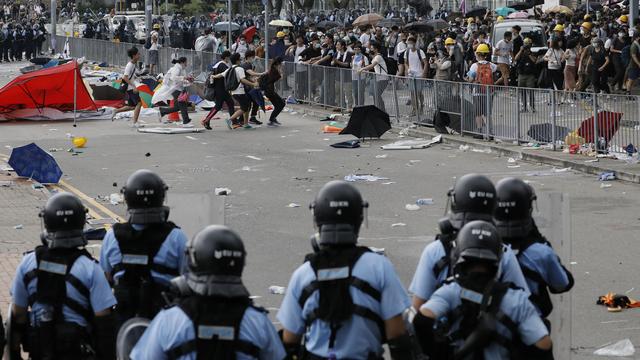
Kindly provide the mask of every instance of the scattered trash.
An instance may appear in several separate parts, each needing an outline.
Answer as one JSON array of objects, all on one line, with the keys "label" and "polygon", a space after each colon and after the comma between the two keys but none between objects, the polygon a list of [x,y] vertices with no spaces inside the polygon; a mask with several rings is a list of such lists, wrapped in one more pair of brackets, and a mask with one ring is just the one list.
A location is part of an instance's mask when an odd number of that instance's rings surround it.
[{"label": "scattered trash", "polygon": [[215,188],[214,191],[215,195],[220,196],[225,196],[230,194],[231,192],[232,191],[228,188],[220,187],[219,188]]},{"label": "scattered trash", "polygon": [[375,157],[380,159],[383,158],[387,158],[388,154],[384,154],[382,155],[376,155]]},{"label": "scattered trash", "polygon": [[317,170],[310,168],[309,169],[308,167],[307,172],[312,173],[317,171]]},{"label": "scattered trash", "polygon": [[14,170],[10,165],[4,164],[0,164],[0,171],[14,171]]},{"label": "scattered trash", "polygon": [[600,188],[608,188],[613,187],[611,186],[613,185],[609,184],[602,183],[600,186]]},{"label": "scattered trash", "polygon": [[344,129],[342,128],[336,127],[334,126],[326,125],[322,127],[323,134],[324,133],[339,133]]},{"label": "scattered trash", "polygon": [[262,158],[255,156],[251,155],[247,155],[246,157],[254,160],[261,161],[262,159]]},{"label": "scattered trash", "polygon": [[603,172],[598,176],[599,181],[611,181],[616,180],[616,177],[615,172]]},{"label": "scattered trash", "polygon": [[17,224],[19,225],[16,225],[15,224],[14,229],[18,230],[23,229],[23,225],[21,224]]},{"label": "scattered trash", "polygon": [[610,292],[605,295],[598,297],[596,304],[606,306],[610,312],[618,312],[623,309],[632,308],[636,308],[640,307],[640,302],[630,298],[626,295],[619,294],[615,294]]},{"label": "scattered trash", "polygon": [[136,130],[140,133],[164,134],[175,134],[196,133],[204,132],[204,128],[180,128],[158,127],[141,127]]},{"label": "scattered trash", "polygon": [[401,223],[401,222],[399,223],[395,223],[391,224],[392,229],[394,227],[402,227],[407,225],[405,223]]},{"label": "scattered trash", "polygon": [[489,154],[492,152],[491,149],[487,148],[481,149],[471,148],[472,152],[480,153],[484,153]]},{"label": "scattered trash", "polygon": [[508,161],[508,163],[513,164],[517,163],[517,160],[514,158],[509,158]]},{"label": "scattered trash", "polygon": [[147,152],[145,155],[145,157],[150,157],[151,155],[151,153]]},{"label": "scattered trash", "polygon": [[385,182],[381,184],[383,185],[388,185],[397,183],[392,181],[390,182]]},{"label": "scattered trash", "polygon": [[188,139],[193,140],[199,140],[197,138],[190,136],[186,135],[188,136],[184,136]]},{"label": "scattered trash", "polygon": [[442,143],[442,135],[438,135],[429,140],[421,139],[405,140],[399,141],[381,146],[382,150],[402,150],[421,149],[425,149],[430,147],[435,144]]},{"label": "scattered trash", "polygon": [[38,182],[34,182],[32,185],[32,189],[37,190],[42,189],[45,187],[42,184]]},{"label": "scattered trash", "polygon": [[599,160],[597,157],[596,159],[586,160],[583,162],[588,163],[594,163],[599,161]]},{"label": "scattered trash", "polygon": [[388,180],[389,178],[384,177],[380,177],[369,174],[350,174],[346,176],[345,175],[344,180],[350,182],[362,181],[373,182],[380,180]]},{"label": "scattered trash", "polygon": [[13,181],[0,181],[0,187],[9,187],[13,185],[14,184]]},{"label": "scattered trash", "polygon": [[431,198],[421,198],[416,200],[416,205],[432,205],[434,204],[434,200]]},{"label": "scattered trash", "polygon": [[414,124],[402,129],[399,131],[399,135],[404,136],[408,136],[411,129],[413,129],[417,128],[417,125]]},{"label": "scattered trash", "polygon": [[286,206],[290,208],[297,208],[301,206],[300,204],[294,203],[290,203]]},{"label": "scattered trash", "polygon": [[369,246],[368,249],[377,254],[384,255],[385,255],[385,248],[380,248]]},{"label": "scattered trash", "polygon": [[269,286],[269,292],[272,294],[280,295],[284,295],[286,290],[286,288],[285,287],[272,285],[273,286]]},{"label": "scattered trash", "polygon": [[49,148],[48,151],[51,152],[57,152],[64,151],[64,149],[60,148]]},{"label": "scattered trash", "polygon": [[635,354],[635,350],[634,346],[628,337],[627,339],[621,340],[613,344],[597,349],[594,353],[594,355],[605,356],[631,356]]},{"label": "scattered trash", "polygon": [[74,147],[78,148],[82,148],[86,145],[87,141],[87,138],[85,137],[72,137],[71,141]]},{"label": "scattered trash", "polygon": [[577,265],[578,263],[574,261],[570,262],[571,265]]},{"label": "scattered trash", "polygon": [[507,168],[513,169],[518,168],[522,167],[520,166],[522,165],[508,165]]},{"label": "scattered trash", "polygon": [[113,205],[117,205],[121,203],[124,200],[122,194],[116,193],[112,193],[109,197],[109,202]]},{"label": "scattered trash", "polygon": [[332,144],[329,146],[336,148],[358,148],[361,146],[359,140],[350,140],[348,141],[340,142]]},{"label": "scattered trash", "polygon": [[411,211],[415,211],[420,210],[420,206],[415,204],[406,204],[405,207],[406,210]]},{"label": "scattered trash", "polygon": [[570,171],[571,169],[571,167],[566,167],[568,168],[553,168],[553,172],[557,173],[561,173]]}]

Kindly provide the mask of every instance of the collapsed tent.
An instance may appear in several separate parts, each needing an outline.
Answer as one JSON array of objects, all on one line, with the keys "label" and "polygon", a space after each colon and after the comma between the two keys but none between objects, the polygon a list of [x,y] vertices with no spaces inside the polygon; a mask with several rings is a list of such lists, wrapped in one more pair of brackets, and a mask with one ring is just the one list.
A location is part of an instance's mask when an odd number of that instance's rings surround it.
[{"label": "collapsed tent", "polygon": [[11,112],[18,109],[38,109],[51,108],[63,111],[70,111],[74,109],[74,82],[76,89],[76,110],[97,110],[97,107],[85,86],[77,62],[73,61],[66,64],[40,70],[21,75],[0,89],[0,114]]}]

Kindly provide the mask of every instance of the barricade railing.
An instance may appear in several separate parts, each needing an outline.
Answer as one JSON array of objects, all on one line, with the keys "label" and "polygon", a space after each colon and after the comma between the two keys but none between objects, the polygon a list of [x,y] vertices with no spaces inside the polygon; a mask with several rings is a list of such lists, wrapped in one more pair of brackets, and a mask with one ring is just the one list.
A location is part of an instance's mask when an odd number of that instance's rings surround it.
[{"label": "barricade railing", "polygon": [[[633,95],[615,95],[560,91],[549,89],[494,86],[362,72],[358,72],[351,69],[285,62],[283,66],[283,79],[276,84],[276,89],[284,98],[291,97],[301,103],[348,112],[356,106],[374,105],[386,111],[395,122],[404,126],[415,124],[431,126],[435,118],[462,135],[526,143],[551,144],[554,149],[565,142],[593,144],[595,150],[613,147],[614,151],[620,151],[629,144],[640,144],[640,97]],[[71,55],[124,67],[128,60],[127,51],[133,44],[81,38],[68,38]],[[208,70],[209,66],[219,60],[219,54],[166,47],[159,47],[158,72],[165,72],[172,66],[171,59],[183,56],[188,59],[188,71],[197,75]],[[55,52],[62,52],[67,38],[58,35]],[[254,61],[256,72],[264,72],[264,62]],[[146,62],[149,51],[138,45],[144,56],[142,61]]]}]

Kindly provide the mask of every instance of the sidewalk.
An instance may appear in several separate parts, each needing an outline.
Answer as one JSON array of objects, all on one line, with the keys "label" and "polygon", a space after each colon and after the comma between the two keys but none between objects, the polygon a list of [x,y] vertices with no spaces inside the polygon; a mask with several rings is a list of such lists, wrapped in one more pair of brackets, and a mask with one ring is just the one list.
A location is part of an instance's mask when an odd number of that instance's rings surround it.
[{"label": "sidewalk", "polygon": [[[516,158],[525,161],[544,164],[560,168],[568,168],[588,174],[598,175],[604,172],[615,172],[617,179],[634,183],[640,183],[640,164],[628,164],[624,161],[606,158],[599,158],[594,162],[597,158],[580,155],[565,153],[560,150],[555,151],[542,147],[536,148],[523,146],[501,141],[487,141],[475,139],[469,136],[453,135],[443,135],[443,142],[454,146],[467,145],[471,148],[480,149],[488,149],[500,156]],[[336,115],[336,120],[348,121],[348,115],[341,114],[318,106],[296,105],[287,104],[289,108],[300,113],[323,118],[330,115]],[[397,132],[405,128],[409,136],[427,138],[439,135],[433,128],[425,127],[411,127],[407,128],[407,124],[392,123],[392,131]]]}]

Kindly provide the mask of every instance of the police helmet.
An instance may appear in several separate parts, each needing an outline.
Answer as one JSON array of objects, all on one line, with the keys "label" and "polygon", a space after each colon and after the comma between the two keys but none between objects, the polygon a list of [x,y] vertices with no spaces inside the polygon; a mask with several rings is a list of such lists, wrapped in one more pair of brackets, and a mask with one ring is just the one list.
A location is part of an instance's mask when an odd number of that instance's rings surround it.
[{"label": "police helmet", "polygon": [[79,199],[75,196],[66,192],[61,192],[51,197],[47,202],[44,208],[39,215],[43,221],[45,230],[42,235],[42,242],[52,248],[72,248],[86,245],[87,241],[84,235],[83,231],[86,219],[87,210]]},{"label": "police helmet", "polygon": [[149,170],[141,169],[133,173],[127,180],[126,184],[122,189],[130,218],[129,221],[135,224],[140,224],[161,223],[167,220],[169,211],[168,207],[163,206],[166,192],[168,188],[162,179],[155,173]]},{"label": "police helmet", "polygon": [[477,174],[466,174],[458,179],[453,189],[450,190],[448,194],[451,205],[451,212],[449,215],[450,220],[455,229],[460,229],[466,223],[473,220],[479,220],[492,221],[492,217],[495,201],[495,188],[492,182],[486,176]]},{"label": "police helmet", "polygon": [[310,204],[310,209],[312,210],[315,224],[319,230],[319,234],[318,245],[322,246],[329,245],[355,245],[357,241],[357,237],[359,230],[364,218],[364,209],[368,207],[368,203],[364,201],[358,189],[351,184],[339,180],[329,182],[322,187],[316,196],[315,200]]},{"label": "police helmet", "polygon": [[[496,228],[489,222],[480,220],[476,220],[468,223],[460,230],[455,241],[455,245],[453,255],[453,273],[456,280],[462,287],[473,289],[480,292],[484,289],[489,281],[496,278],[498,272],[503,250],[502,242]],[[473,267],[480,264],[487,266],[487,271],[479,273]]]},{"label": "police helmet", "polygon": [[195,293],[206,296],[219,295],[230,297],[249,295],[242,282],[241,277],[245,262],[246,252],[241,238],[231,229],[222,225],[210,225],[203,229],[188,242],[186,248],[188,263],[187,284]]},{"label": "police helmet", "polygon": [[494,221],[499,232],[502,238],[514,238],[526,236],[531,231],[533,224],[532,218],[533,202],[536,198],[533,188],[522,180],[517,178],[510,177],[500,180],[496,186],[496,207],[494,213]]}]

